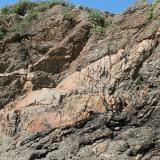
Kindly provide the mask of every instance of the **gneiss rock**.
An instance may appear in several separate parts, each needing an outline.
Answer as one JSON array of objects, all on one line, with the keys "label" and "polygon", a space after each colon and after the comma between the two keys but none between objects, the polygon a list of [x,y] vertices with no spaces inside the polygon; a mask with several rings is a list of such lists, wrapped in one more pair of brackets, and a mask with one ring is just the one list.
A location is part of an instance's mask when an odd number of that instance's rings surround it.
[{"label": "gneiss rock", "polygon": [[[23,30],[13,34],[8,34],[0,43],[0,160],[81,160],[160,160],[160,53],[159,36],[160,31],[158,10],[159,4],[153,9],[150,4],[140,2],[130,7],[120,14],[114,15],[107,13],[102,13],[102,16],[108,21],[112,20],[112,25],[106,28],[106,33],[102,36],[93,33],[92,29],[93,25],[89,18],[89,13],[88,9],[79,7],[68,7],[63,4],[55,5],[42,13],[30,24]],[[150,10],[153,10],[154,19],[149,16]]]}]

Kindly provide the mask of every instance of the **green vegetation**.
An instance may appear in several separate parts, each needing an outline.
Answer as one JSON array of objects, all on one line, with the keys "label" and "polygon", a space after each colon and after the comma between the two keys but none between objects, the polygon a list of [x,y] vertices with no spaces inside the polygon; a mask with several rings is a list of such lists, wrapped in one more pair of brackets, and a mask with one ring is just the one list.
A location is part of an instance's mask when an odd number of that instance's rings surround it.
[{"label": "green vegetation", "polygon": [[43,1],[45,2],[42,1],[40,2],[38,2],[36,8],[37,11],[39,12],[43,12],[48,9],[52,7],[51,4],[52,3],[49,3],[46,1],[47,2]]},{"label": "green vegetation", "polygon": [[105,33],[105,19],[98,10],[96,10],[92,9],[94,10],[89,10],[89,19],[91,23],[92,27],[91,31],[91,35],[93,33],[95,33],[99,35],[104,35]]},{"label": "green vegetation", "polygon": [[23,16],[24,15],[30,10],[36,9],[35,8],[36,6],[38,10],[41,11],[45,11],[45,10],[50,8],[55,5],[60,4],[65,6],[70,5],[69,3],[64,0],[50,0],[46,1],[32,2],[29,0],[19,0],[18,2],[11,6],[7,6],[1,9],[1,14],[7,14],[16,13]]},{"label": "green vegetation", "polygon": [[49,0],[48,3],[52,4],[50,5],[55,5],[60,4],[64,6],[67,6],[72,5],[70,3],[65,0]]},{"label": "green vegetation", "polygon": [[105,24],[105,19],[98,10],[89,10],[89,20],[91,21],[93,25],[98,26],[102,26],[102,28]]},{"label": "green vegetation", "polygon": [[72,11],[73,7],[72,5],[67,5],[65,8],[64,12],[63,13],[63,18],[64,20],[69,22],[70,25],[72,25],[75,20],[74,16],[71,14],[71,9]]},{"label": "green vegetation", "polygon": [[8,18],[5,16],[1,16],[0,14],[0,39],[1,41],[6,34],[7,32],[7,26],[8,28],[7,24]]},{"label": "green vegetation", "polygon": [[106,29],[104,27],[100,26],[95,26],[91,29],[91,33],[95,33],[99,35],[104,35],[106,31]]},{"label": "green vegetation", "polygon": [[1,26],[0,27],[0,40],[2,40],[6,33],[5,32]]},{"label": "green vegetation", "polygon": [[[75,21],[74,17],[70,12],[73,7],[73,6],[66,1],[64,0],[51,0],[35,2],[31,2],[30,0],[19,0],[18,2],[13,5],[4,7],[5,8],[0,9],[0,21],[5,21],[5,22],[7,25],[7,30],[5,31],[1,29],[2,27],[2,25],[0,25],[0,39],[2,39],[8,31],[9,32],[18,32],[22,30],[31,24],[33,20],[37,19],[39,15],[39,14],[52,7],[55,5],[60,4],[64,6],[65,6],[65,10],[63,14],[64,20],[68,21],[70,23],[68,24],[73,24],[74,20]],[[103,35],[107,32],[105,31],[112,26],[112,20],[106,19],[108,20],[106,20],[104,15],[99,11],[94,9],[85,9],[88,10],[89,15],[89,19],[92,25],[91,34],[94,33],[101,35]],[[18,19],[14,19],[13,17],[17,15]]]},{"label": "green vegetation", "polygon": [[151,19],[156,18],[153,16],[153,12],[156,7],[160,2],[160,0],[153,0],[152,6],[149,10],[149,18]]},{"label": "green vegetation", "polygon": [[157,5],[159,2],[160,4],[160,0],[153,0],[153,5]]},{"label": "green vegetation", "polygon": [[32,21],[38,17],[38,12],[33,10],[31,10],[31,11],[27,13],[26,17],[18,23],[15,23],[10,29],[11,32],[16,32],[20,31],[30,24]]},{"label": "green vegetation", "polygon": [[103,36],[106,32],[107,29],[112,26],[112,20],[108,18],[109,19],[105,19],[105,18],[100,11],[92,9],[93,10],[89,10],[89,19],[91,23],[92,27],[91,31],[91,35],[93,33],[99,34],[97,35]]},{"label": "green vegetation", "polygon": [[[48,1],[43,0],[38,2],[32,2],[29,0],[19,0],[18,2],[10,6],[6,6],[0,9],[0,22],[2,21],[10,25],[7,25],[7,31],[4,31],[1,23],[0,28],[0,40],[2,40],[6,33],[7,32],[17,32],[22,30],[27,26],[31,24],[33,20],[37,19],[39,14],[50,8],[51,8],[55,5],[60,4],[64,6],[66,6],[66,8],[73,7],[67,1],[63,0],[46,0]],[[69,21],[72,22],[74,19],[74,17],[67,12],[64,13],[64,18]],[[16,15],[20,18],[18,20],[14,20],[12,16],[13,16]]]},{"label": "green vegetation", "polygon": [[6,6],[1,9],[1,14],[5,15],[9,13],[10,9],[10,7],[8,6]]},{"label": "green vegetation", "polygon": [[18,32],[22,30],[27,26],[31,24],[33,20],[35,20],[38,16],[39,12],[36,10],[29,10],[25,16],[21,21],[14,24],[12,26],[10,29],[11,32]]},{"label": "green vegetation", "polygon": [[27,0],[19,0],[18,2],[11,6],[7,6],[1,9],[1,14],[5,15],[13,13],[16,13],[23,16],[27,13],[28,10],[32,10],[36,5],[36,3],[31,2]]},{"label": "green vegetation", "polygon": [[138,1],[134,3],[141,2],[149,2],[146,0],[136,0]]},{"label": "green vegetation", "polygon": [[63,17],[64,15],[64,20],[66,20],[70,22],[71,24],[74,20],[74,16],[68,11],[66,12],[64,12]]}]

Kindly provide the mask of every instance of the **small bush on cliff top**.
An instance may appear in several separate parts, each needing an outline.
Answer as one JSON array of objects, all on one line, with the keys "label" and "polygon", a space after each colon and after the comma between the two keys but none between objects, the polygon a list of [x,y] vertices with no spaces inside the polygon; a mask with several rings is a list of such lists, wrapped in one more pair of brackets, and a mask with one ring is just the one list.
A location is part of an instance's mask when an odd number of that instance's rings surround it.
[{"label": "small bush on cliff top", "polygon": [[98,10],[92,9],[93,10],[89,10],[89,19],[91,23],[92,27],[91,32],[91,34],[94,33],[101,35],[103,35],[105,32],[104,26],[105,24],[105,19],[104,18]]},{"label": "small bush on cliff top", "polygon": [[70,5],[68,4],[70,3],[65,0],[49,0],[48,2],[52,4],[53,5],[59,4],[64,5]]},{"label": "small bush on cliff top", "polygon": [[107,28],[111,28],[109,27],[112,26],[112,20],[108,18],[109,19],[105,19],[105,17],[99,12],[101,11],[96,10],[92,9],[94,10],[89,10],[89,19],[91,23],[92,27],[91,31],[91,35],[93,33],[95,33],[99,35],[104,35],[106,32]]},{"label": "small bush on cliff top", "polygon": [[39,13],[35,10],[30,10],[32,11],[29,11],[24,20],[28,22],[29,23],[33,21],[33,20],[37,18]]},{"label": "small bush on cliff top", "polygon": [[43,12],[51,7],[50,4],[51,3],[45,2],[41,2],[43,1],[39,2],[38,3],[36,7],[36,10],[39,12]]},{"label": "small bush on cliff top", "polygon": [[[63,0],[44,0],[37,2],[33,2],[30,0],[19,0],[18,2],[10,6],[2,7],[4,8],[0,9],[0,16],[6,17],[10,20],[9,21],[5,21],[9,24],[9,29],[8,27],[7,32],[16,32],[20,31],[30,24],[32,21],[38,17],[38,14],[54,6],[55,5],[60,4],[67,7],[71,7],[71,6],[67,1]],[[67,12],[64,14],[64,18],[69,21],[72,22],[74,17]],[[20,19],[18,21],[14,20],[13,15],[13,13],[19,15],[20,17]],[[2,39],[4,37],[5,33],[1,28],[0,33],[0,39]]]},{"label": "small bush on cliff top", "polygon": [[10,6],[3,7],[1,10],[1,14],[7,14],[16,13],[23,16],[24,15],[30,10],[34,10],[36,6],[39,10],[40,11],[44,11],[52,7],[57,4],[66,5],[71,5],[65,0],[46,0],[48,1],[43,0],[38,2],[32,2],[29,0],[19,0],[18,2]]},{"label": "small bush on cliff top", "polygon": [[9,13],[10,10],[10,6],[6,6],[1,9],[1,14],[5,15]]},{"label": "small bush on cliff top", "polygon": [[160,4],[160,0],[153,0],[153,5],[157,5],[159,2]]},{"label": "small bush on cliff top", "polygon": [[89,19],[92,23],[93,24],[97,26],[102,26],[103,27],[105,23],[105,19],[104,18],[99,11],[92,9],[94,10],[89,10]]},{"label": "small bush on cliff top", "polygon": [[152,6],[149,10],[149,18],[151,19],[156,17],[153,17],[153,11],[156,7],[158,4],[159,2],[160,4],[160,0],[153,0]]},{"label": "small bush on cliff top", "polygon": [[24,19],[20,22],[15,24],[15,25],[12,26],[10,30],[12,31],[10,32],[16,32],[20,31],[30,24],[32,21],[38,17],[38,12],[35,10],[36,11],[32,10],[29,12],[28,12]]},{"label": "small bush on cliff top", "polygon": [[74,20],[74,16],[68,11],[66,11],[65,13],[64,11],[63,17],[64,15],[64,20],[66,20],[70,22],[71,24]]},{"label": "small bush on cliff top", "polygon": [[13,5],[12,5],[8,11],[8,13],[16,13],[23,16],[27,13],[28,10],[32,10],[36,5],[36,3],[31,2],[28,0],[21,0],[19,1]]},{"label": "small bush on cliff top", "polygon": [[1,16],[0,14],[0,39],[1,41],[6,34],[8,30],[8,23],[7,22],[8,20],[6,16]]},{"label": "small bush on cliff top", "polygon": [[[69,9],[70,8],[74,7],[73,6],[65,0],[41,0],[38,2],[34,2],[31,0],[18,0],[18,2],[12,5],[4,7],[0,9],[0,16],[5,17],[6,17],[10,20],[5,21],[7,22],[8,26],[7,32],[18,32],[22,30],[32,23],[32,21],[36,19],[38,17],[39,13],[41,13],[48,9],[52,8],[55,5],[60,4],[64,6]],[[74,18],[69,12],[65,12],[64,15],[64,19],[70,22],[74,22]],[[3,39],[5,33],[1,28],[0,33],[0,39]],[[18,20],[14,19],[14,14],[17,14],[17,17],[19,14],[19,18]]]},{"label": "small bush on cliff top", "polygon": [[104,35],[106,30],[104,27],[100,26],[95,26],[91,29],[91,33],[95,33],[99,35]]}]

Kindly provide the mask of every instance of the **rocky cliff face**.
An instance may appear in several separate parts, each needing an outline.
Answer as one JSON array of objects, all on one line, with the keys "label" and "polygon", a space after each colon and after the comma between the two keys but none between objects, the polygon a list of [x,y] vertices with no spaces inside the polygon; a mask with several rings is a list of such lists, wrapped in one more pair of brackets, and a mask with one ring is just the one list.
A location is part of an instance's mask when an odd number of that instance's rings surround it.
[{"label": "rocky cliff face", "polygon": [[[105,35],[101,36],[90,32],[93,27],[88,17],[88,11],[79,7],[72,8],[70,12],[74,18],[73,24],[64,19],[63,13],[66,8],[62,5],[55,5],[50,9],[40,14],[39,18],[22,31],[6,36],[0,43],[0,160],[67,160],[71,159],[78,160],[103,160],[160,160],[160,43],[160,16],[159,14],[160,4],[153,8],[148,3],[139,3],[132,6],[120,14],[116,15],[112,15],[108,13],[103,13],[103,16],[112,20],[112,26],[107,29]],[[152,10],[152,17],[149,15]]]}]

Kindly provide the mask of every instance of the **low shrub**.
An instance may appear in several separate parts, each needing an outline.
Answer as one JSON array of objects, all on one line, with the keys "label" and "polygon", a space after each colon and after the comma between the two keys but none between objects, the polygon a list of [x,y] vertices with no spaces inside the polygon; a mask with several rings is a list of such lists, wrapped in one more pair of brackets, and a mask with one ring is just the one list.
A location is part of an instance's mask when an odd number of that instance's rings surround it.
[{"label": "low shrub", "polygon": [[10,32],[18,32],[22,30],[26,27],[28,23],[24,21],[22,21],[22,22],[14,24],[10,29]]},{"label": "low shrub", "polygon": [[31,2],[28,0],[19,0],[18,2],[13,5],[10,9],[9,13],[16,13],[22,16],[24,16],[27,12],[28,10],[32,10],[36,5],[36,3]]},{"label": "low shrub", "polygon": [[91,33],[91,34],[94,33],[99,34],[97,35],[103,36],[105,34],[106,30],[104,27],[100,26],[94,26],[93,28],[92,26]]},{"label": "low shrub", "polygon": [[153,5],[157,5],[159,2],[160,4],[160,0],[153,0]]},{"label": "low shrub", "polygon": [[[66,6],[67,12],[64,13],[64,19],[70,22],[72,22],[74,21],[74,17],[69,13],[69,9],[73,8],[72,7],[67,1],[63,0],[46,0],[48,1],[43,0],[38,2],[34,2],[30,0],[19,0],[18,2],[13,5],[4,7],[0,11],[0,16],[9,17],[12,21],[12,13],[13,13],[17,14],[21,16],[21,20],[12,24],[11,25],[8,31],[11,32],[17,32],[21,30],[27,26],[35,19],[38,17],[38,14],[54,6],[55,5],[60,4]],[[1,37],[3,37],[3,33],[4,34],[1,30]]]},{"label": "low shrub", "polygon": [[37,18],[39,13],[35,10],[32,10],[28,12],[24,20],[24,21],[28,21],[26,22],[30,23],[35,19]]},{"label": "low shrub", "polygon": [[46,0],[48,1],[43,0],[38,2],[33,2],[30,0],[19,0],[18,2],[10,6],[6,6],[1,9],[1,14],[7,14],[16,13],[22,16],[23,16],[30,10],[38,9],[37,10],[37,11],[42,12],[52,7],[57,4],[60,4],[66,6],[71,6],[71,4],[65,0]]},{"label": "low shrub", "polygon": [[6,33],[2,27],[0,25],[0,40],[2,40]]},{"label": "low shrub", "polygon": [[64,12],[63,17],[64,15],[64,20],[68,20],[66,21],[73,22],[74,21],[74,17],[69,11],[65,11],[67,12]]},{"label": "low shrub", "polygon": [[100,12],[100,11],[92,9],[93,10],[89,10],[89,19],[91,23],[92,27],[91,31],[91,35],[93,33],[95,33],[99,35],[103,35],[107,32],[105,31],[112,26],[113,26],[112,20],[111,18],[105,19],[105,18]]},{"label": "low shrub", "polygon": [[153,17],[153,12],[156,7],[158,4],[159,2],[160,4],[160,0],[153,0],[151,8],[149,10],[149,18],[152,19],[156,17]]},{"label": "low shrub", "polygon": [[50,4],[51,3],[45,2],[41,2],[43,1],[39,2],[38,3],[38,4],[36,8],[37,11],[39,12],[43,12],[51,7]]},{"label": "low shrub", "polygon": [[105,24],[105,19],[98,10],[91,9],[93,10],[89,10],[89,19],[93,25],[100,26],[102,26],[102,28]]},{"label": "low shrub", "polygon": [[4,15],[8,14],[10,11],[10,6],[7,6],[3,7],[0,11],[1,14]]},{"label": "low shrub", "polygon": [[13,32],[18,32],[22,30],[30,24],[31,24],[32,21],[37,18],[38,14],[38,12],[36,11],[30,11],[29,14],[28,12],[26,16],[21,22],[17,23],[11,27],[10,31]]}]

